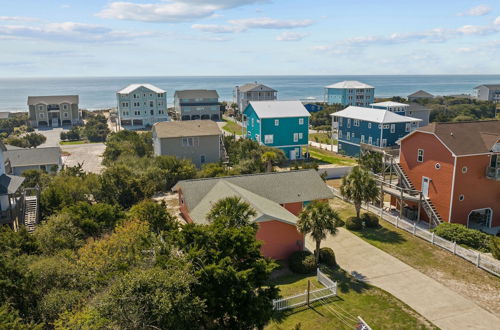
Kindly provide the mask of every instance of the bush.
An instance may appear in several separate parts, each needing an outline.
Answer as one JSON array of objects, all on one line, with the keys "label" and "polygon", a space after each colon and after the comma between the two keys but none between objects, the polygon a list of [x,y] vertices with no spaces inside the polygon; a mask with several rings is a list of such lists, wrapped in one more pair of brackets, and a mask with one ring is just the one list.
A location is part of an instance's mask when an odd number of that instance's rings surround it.
[{"label": "bush", "polygon": [[490,243],[489,244],[490,250],[494,258],[500,260],[500,238],[492,236],[490,239]]},{"label": "bush", "polygon": [[320,249],[319,261],[323,264],[333,267],[336,266],[336,260],[334,252],[331,248],[325,247],[324,247]]},{"label": "bush", "polygon": [[450,241],[452,241],[480,251],[487,252],[491,251],[489,245],[491,236],[477,230],[467,228],[461,224],[447,223],[443,223],[432,230],[437,235]]},{"label": "bush", "polygon": [[309,274],[315,271],[316,269],[315,259],[313,255],[308,251],[296,251],[289,257],[289,268],[294,272],[300,274]]},{"label": "bush", "polygon": [[361,219],[353,216],[354,217],[350,217],[347,219],[345,224],[347,229],[357,231],[362,229],[363,228]]},{"label": "bush", "polygon": [[379,219],[375,214],[371,213],[364,213],[361,218],[364,222],[366,227],[371,228],[377,228],[380,226],[379,223]]}]

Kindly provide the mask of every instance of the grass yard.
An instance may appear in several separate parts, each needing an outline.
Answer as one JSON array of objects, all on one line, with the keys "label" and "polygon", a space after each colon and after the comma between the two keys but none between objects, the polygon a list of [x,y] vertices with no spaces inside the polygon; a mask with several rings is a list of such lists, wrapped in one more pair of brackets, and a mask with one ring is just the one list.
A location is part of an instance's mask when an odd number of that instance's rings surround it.
[{"label": "grass yard", "polygon": [[79,140],[75,141],[60,141],[59,144],[62,145],[76,145],[89,143],[87,141]]},{"label": "grass yard", "polygon": [[346,166],[353,166],[357,164],[356,160],[352,158],[341,155],[333,152],[309,146],[309,151],[311,158],[312,158],[318,161],[337,165]]},{"label": "grass yard", "polygon": [[[278,313],[265,329],[270,330],[287,329],[293,329],[300,323],[300,329],[355,329],[356,322],[351,318],[360,316],[374,329],[437,329],[428,321],[405,304],[385,291],[356,280],[340,269],[321,268],[322,270],[338,283],[337,297],[333,297],[328,300],[328,304],[323,304],[319,301],[311,304],[312,309],[304,306]],[[273,283],[280,288],[282,297],[302,293],[307,287],[307,281],[311,279],[311,288],[319,288],[323,286],[316,281],[316,276],[299,275],[288,272],[289,273],[275,279]],[[348,317],[343,322],[331,311],[340,312]]]},{"label": "grass yard", "polygon": [[226,123],[223,127],[224,130],[232,134],[239,135],[243,134],[242,133],[242,126],[232,121],[225,121]]},{"label": "grass yard", "polygon": [[[381,227],[376,229],[367,228],[362,231],[353,233],[373,245],[388,253],[462,295],[470,299],[485,309],[500,316],[500,301],[498,294],[500,290],[500,279],[480,269],[463,259],[408,233],[403,230],[396,228],[390,223],[380,220]],[[354,206],[335,197],[330,203],[343,219],[355,215]]]},{"label": "grass yard", "polygon": [[[328,134],[329,133],[310,133],[309,136],[309,141],[311,141],[326,144],[330,144],[331,142],[331,140]],[[334,139],[333,143],[336,144],[337,144],[337,140]]]}]

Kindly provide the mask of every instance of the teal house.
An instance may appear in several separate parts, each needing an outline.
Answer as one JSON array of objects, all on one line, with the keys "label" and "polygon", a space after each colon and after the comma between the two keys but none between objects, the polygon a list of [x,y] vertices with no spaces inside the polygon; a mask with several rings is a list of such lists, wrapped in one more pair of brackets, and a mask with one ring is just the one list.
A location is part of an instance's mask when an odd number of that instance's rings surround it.
[{"label": "teal house", "polygon": [[308,146],[308,130],[310,114],[300,101],[250,101],[243,113],[243,121],[244,133],[246,137],[266,146],[278,148],[284,151],[286,157],[292,160],[303,158]]}]

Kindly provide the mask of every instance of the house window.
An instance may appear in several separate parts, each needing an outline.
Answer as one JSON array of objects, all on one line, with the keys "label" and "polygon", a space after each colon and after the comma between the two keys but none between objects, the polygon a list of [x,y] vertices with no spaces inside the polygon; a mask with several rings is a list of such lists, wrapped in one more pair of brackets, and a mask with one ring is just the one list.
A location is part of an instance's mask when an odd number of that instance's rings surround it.
[{"label": "house window", "polygon": [[344,118],[339,118],[338,123],[339,123],[339,127],[342,127],[343,119]]},{"label": "house window", "polygon": [[368,144],[370,144],[371,145],[373,141],[372,142],[372,138],[370,135],[368,138]]},{"label": "house window", "polygon": [[43,110],[43,106],[41,104],[38,108],[39,110]]},{"label": "house window", "polygon": [[462,172],[463,174],[467,173],[468,169],[468,168],[469,167],[466,166],[462,167]]},{"label": "house window", "polygon": [[347,134],[346,139],[349,140],[350,140],[350,132],[347,132]]},{"label": "house window", "polygon": [[63,114],[66,119],[68,117],[68,113],[66,112],[63,113]]},{"label": "house window", "polygon": [[354,139],[355,138],[355,134],[354,131],[351,135],[351,138]]},{"label": "house window", "polygon": [[424,158],[424,150],[422,149],[418,149],[417,156],[417,162],[423,162]]},{"label": "house window", "polygon": [[303,137],[303,133],[299,133],[299,139],[302,139]]},{"label": "house window", "polygon": [[361,143],[364,143],[365,141],[365,136],[363,135],[361,135],[361,140],[360,138]]},{"label": "house window", "polygon": [[152,101],[150,101],[150,107],[153,107],[154,106],[154,102]]},{"label": "house window", "polygon": [[154,115],[154,110],[150,110],[150,115]]},{"label": "house window", "polygon": [[410,132],[411,128],[411,124],[410,123],[406,123],[405,126],[405,132]]},{"label": "house window", "polygon": [[185,147],[191,147],[198,146],[199,144],[199,138],[197,137],[185,137],[183,138],[182,139],[182,146]]},{"label": "house window", "polygon": [[206,162],[206,158],[205,155],[200,155],[200,161],[202,164]]},{"label": "house window", "polygon": [[65,110],[67,109],[67,105],[65,103],[63,106],[64,111]]},{"label": "house window", "polygon": [[459,196],[459,201],[463,201],[464,200],[464,196],[465,195],[461,194]]},{"label": "house window", "polygon": [[297,134],[299,133],[294,133],[293,136],[293,142],[298,142],[299,135]]},{"label": "house window", "polygon": [[351,124],[351,120],[349,119],[347,119],[347,128],[350,128]]},{"label": "house window", "polygon": [[303,125],[304,123],[304,119],[303,118],[299,118],[299,125]]},{"label": "house window", "polygon": [[265,135],[264,138],[265,141],[263,142],[266,144],[271,144],[273,143],[274,137],[273,135]]},{"label": "house window", "polygon": [[42,120],[44,117],[44,113],[40,113],[39,116]]},{"label": "house window", "polygon": [[342,131],[339,130],[338,133],[338,138],[342,138]]},{"label": "house window", "polygon": [[368,123],[368,128],[371,129],[372,124],[370,123]]},{"label": "house window", "polygon": [[257,142],[260,142],[260,138],[259,134],[255,134],[257,135],[255,137]]},{"label": "house window", "polygon": [[275,126],[279,126],[279,120],[277,119],[275,119],[274,124]]},{"label": "house window", "polygon": [[254,118],[252,118],[251,125],[253,128],[254,126]]},{"label": "house window", "polygon": [[441,167],[440,163],[436,163],[435,166],[435,167],[438,171]]},{"label": "house window", "polygon": [[389,129],[390,125],[388,124],[384,124],[383,127],[385,129]]},{"label": "house window", "polygon": [[354,120],[353,124],[354,126],[359,127],[360,125],[360,121],[358,120]]},{"label": "house window", "polygon": [[391,124],[390,127],[390,131],[391,133],[395,133],[395,124]]},{"label": "house window", "polygon": [[382,139],[382,147],[386,147],[387,145],[387,139]]}]

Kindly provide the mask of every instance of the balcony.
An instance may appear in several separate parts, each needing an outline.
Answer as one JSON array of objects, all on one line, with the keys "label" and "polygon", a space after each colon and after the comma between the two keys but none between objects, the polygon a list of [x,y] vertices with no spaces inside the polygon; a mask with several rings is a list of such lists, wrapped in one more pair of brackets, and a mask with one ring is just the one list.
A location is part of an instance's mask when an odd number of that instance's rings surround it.
[{"label": "balcony", "polygon": [[486,177],[493,180],[500,181],[500,167],[496,167],[488,166],[486,172]]}]

